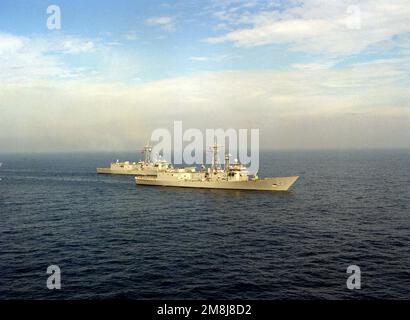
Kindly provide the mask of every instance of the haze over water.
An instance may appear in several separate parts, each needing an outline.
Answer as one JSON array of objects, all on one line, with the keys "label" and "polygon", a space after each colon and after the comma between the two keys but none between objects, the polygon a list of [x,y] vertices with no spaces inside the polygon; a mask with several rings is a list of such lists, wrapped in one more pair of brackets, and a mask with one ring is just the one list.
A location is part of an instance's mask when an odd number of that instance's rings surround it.
[{"label": "haze over water", "polygon": [[[410,298],[410,172],[410,151],[278,151],[260,153],[260,176],[300,175],[291,193],[254,192],[147,187],[136,186],[132,177],[97,175],[95,169],[117,159],[137,160],[134,154],[40,154],[0,155],[3,165],[0,169],[0,299],[139,298],[238,298],[256,299],[311,298]],[[362,273],[362,290],[351,291],[346,288],[346,268],[352,264],[360,266]],[[60,266],[62,274],[62,289],[51,291],[46,288],[46,269],[51,263]]]}]

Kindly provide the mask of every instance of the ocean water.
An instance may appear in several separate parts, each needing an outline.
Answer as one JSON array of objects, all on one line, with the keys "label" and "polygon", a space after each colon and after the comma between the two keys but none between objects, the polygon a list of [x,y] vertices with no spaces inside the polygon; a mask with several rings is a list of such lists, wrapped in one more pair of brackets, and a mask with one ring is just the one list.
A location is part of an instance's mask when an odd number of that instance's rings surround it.
[{"label": "ocean water", "polygon": [[[265,152],[261,154],[260,176],[301,175],[291,193],[282,193],[186,189],[136,186],[132,177],[97,175],[94,167],[107,165],[114,159],[136,159],[132,154],[96,154],[0,155],[0,240],[0,299],[103,299],[107,298],[162,299],[238,298],[249,299],[359,299],[373,298],[410,299],[410,151],[351,151]],[[46,268],[53,263],[61,268],[62,290],[48,290]],[[361,290],[346,289],[347,267],[354,264],[361,268]]]}]

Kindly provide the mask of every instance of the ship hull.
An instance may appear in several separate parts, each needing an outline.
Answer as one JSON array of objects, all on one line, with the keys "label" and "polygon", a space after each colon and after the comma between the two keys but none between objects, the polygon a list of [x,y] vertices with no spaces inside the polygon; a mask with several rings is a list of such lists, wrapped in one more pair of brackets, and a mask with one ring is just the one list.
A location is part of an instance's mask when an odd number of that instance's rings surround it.
[{"label": "ship hull", "polygon": [[129,170],[121,169],[101,168],[97,168],[96,170],[98,174],[104,174],[121,175],[146,176],[154,176],[158,173],[154,170]]},{"label": "ship hull", "polygon": [[154,177],[136,177],[135,180],[137,185],[164,186],[174,187],[193,188],[218,189],[250,190],[269,191],[288,191],[298,178],[298,176],[292,176],[290,177],[280,177],[261,179],[246,181],[194,181],[180,180],[182,181],[168,180],[164,179],[160,180]]}]

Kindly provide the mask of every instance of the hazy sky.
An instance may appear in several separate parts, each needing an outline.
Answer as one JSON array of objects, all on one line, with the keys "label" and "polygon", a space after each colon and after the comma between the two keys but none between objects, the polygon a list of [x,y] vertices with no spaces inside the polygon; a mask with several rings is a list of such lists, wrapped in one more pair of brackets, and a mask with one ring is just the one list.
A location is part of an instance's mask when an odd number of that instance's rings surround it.
[{"label": "hazy sky", "polygon": [[[316,0],[266,1],[217,0],[213,1],[79,1],[32,1],[0,0],[0,152],[103,150],[132,150],[144,143],[156,128],[172,128],[173,120],[182,120],[184,128],[260,128],[261,148],[410,148],[410,0],[320,1]],[[61,30],[47,29],[47,6],[57,4],[61,9]]]}]

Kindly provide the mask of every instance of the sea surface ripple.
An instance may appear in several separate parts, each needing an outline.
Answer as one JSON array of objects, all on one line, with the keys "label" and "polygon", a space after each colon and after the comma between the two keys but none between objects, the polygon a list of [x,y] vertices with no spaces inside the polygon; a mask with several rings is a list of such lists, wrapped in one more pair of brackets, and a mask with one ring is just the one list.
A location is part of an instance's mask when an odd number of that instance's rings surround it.
[{"label": "sea surface ripple", "polygon": [[[0,299],[95,299],[118,298],[147,299],[237,299],[366,299],[371,298],[410,299],[410,153],[406,151],[279,151],[261,153],[260,176],[300,175],[291,193],[283,193],[188,189],[135,186],[133,177],[97,175],[94,167],[105,166],[115,159],[135,159],[133,154],[72,154],[0,155],[0,220]],[[46,289],[46,267],[53,264],[61,268],[62,290]],[[361,268],[362,289],[353,291],[346,289],[347,267],[354,264]]]}]

